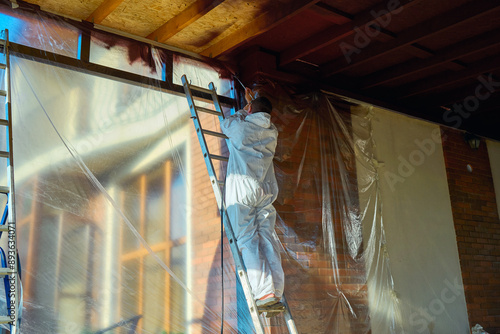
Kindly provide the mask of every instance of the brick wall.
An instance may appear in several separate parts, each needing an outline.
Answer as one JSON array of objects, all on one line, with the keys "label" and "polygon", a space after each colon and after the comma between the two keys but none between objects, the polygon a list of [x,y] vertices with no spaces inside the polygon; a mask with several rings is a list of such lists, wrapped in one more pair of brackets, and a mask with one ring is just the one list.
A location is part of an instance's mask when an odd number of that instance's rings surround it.
[{"label": "brick wall", "polygon": [[[458,248],[470,326],[472,327],[477,323],[483,326],[488,333],[500,333],[500,225],[494,188],[486,144],[482,142],[479,150],[472,150],[465,141],[461,132],[455,130],[444,128],[443,141],[443,147],[453,215],[456,231]],[[473,167],[472,172],[467,171],[467,163]]]},{"label": "brick wall", "polygon": [[[300,333],[366,333],[369,328],[364,262],[357,258],[357,251],[349,252],[349,242],[354,240],[361,241],[361,234],[356,232],[349,233],[351,225],[360,223],[346,218],[351,214],[356,212],[358,203],[353,151],[349,149],[349,134],[342,131],[340,125],[332,117],[323,97],[319,97],[319,103],[299,116],[287,115],[277,115],[275,122],[280,129],[280,146],[277,153],[277,174],[280,185],[280,194],[276,206],[285,226],[289,227],[292,232],[280,236],[288,254],[283,260],[287,280],[285,289]],[[350,131],[348,110],[340,110],[346,130]],[[280,100],[277,105],[289,105],[290,101]],[[329,238],[327,225],[331,227],[331,233]],[[328,250],[329,243],[334,245]],[[287,110],[283,106],[278,109]]]}]

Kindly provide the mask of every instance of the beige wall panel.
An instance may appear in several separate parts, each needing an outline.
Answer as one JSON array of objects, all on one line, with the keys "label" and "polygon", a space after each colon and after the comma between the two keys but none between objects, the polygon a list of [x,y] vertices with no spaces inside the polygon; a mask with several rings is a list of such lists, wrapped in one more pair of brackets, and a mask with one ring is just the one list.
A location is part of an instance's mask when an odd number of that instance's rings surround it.
[{"label": "beige wall panel", "polygon": [[495,191],[497,206],[498,212],[500,216],[500,142],[487,140],[486,142],[488,150],[489,157],[491,169]]},{"label": "beige wall panel", "polygon": [[[382,242],[375,244],[384,261],[372,264],[371,273],[377,266],[377,274],[371,277],[369,283],[370,306],[373,334],[401,333],[422,333],[463,334],[470,333],[453,220],[439,126],[380,109],[375,108],[371,122],[372,134],[375,144],[371,149],[378,163],[379,189],[386,243]],[[370,244],[370,230],[373,220],[373,206],[363,221],[364,227],[365,247]],[[366,181],[367,175],[358,164],[358,176],[360,184]],[[366,193],[360,195],[361,204],[374,202],[374,195],[368,201]],[[394,281],[394,291],[387,282],[391,275]],[[391,319],[395,319],[397,331],[391,330]],[[355,118],[354,129],[359,128]],[[370,135],[365,131],[365,137]]]}]

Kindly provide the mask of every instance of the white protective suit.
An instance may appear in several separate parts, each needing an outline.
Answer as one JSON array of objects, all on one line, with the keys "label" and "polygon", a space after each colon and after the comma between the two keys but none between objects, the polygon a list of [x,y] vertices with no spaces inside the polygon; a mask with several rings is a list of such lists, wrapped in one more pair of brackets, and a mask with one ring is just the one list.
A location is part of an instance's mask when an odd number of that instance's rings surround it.
[{"label": "white protective suit", "polygon": [[254,298],[258,299],[270,293],[274,293],[278,297],[282,297],[284,286],[284,278],[279,249],[279,241],[274,236],[274,232],[276,217],[276,211],[272,204],[276,200],[278,193],[278,188],[274,171],[273,160],[276,148],[278,132],[271,120],[269,114],[262,112],[248,114],[243,109],[225,119],[221,124],[222,132],[228,136],[230,141],[228,166],[226,180],[226,196],[225,200],[227,213],[234,231],[243,260],[246,267]]}]

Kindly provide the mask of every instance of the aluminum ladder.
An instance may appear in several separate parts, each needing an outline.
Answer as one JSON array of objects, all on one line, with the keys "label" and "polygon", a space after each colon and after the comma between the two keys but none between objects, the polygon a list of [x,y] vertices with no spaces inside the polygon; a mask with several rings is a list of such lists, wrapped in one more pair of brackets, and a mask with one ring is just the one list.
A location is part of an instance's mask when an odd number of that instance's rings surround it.
[{"label": "aluminum ladder", "polygon": [[[214,154],[211,154],[204,135],[224,138],[229,148],[229,139],[222,133],[208,130],[203,128],[199,116],[199,112],[207,113],[218,117],[220,123],[224,120],[224,116],[214,84],[210,83],[208,89],[189,84],[187,77],[183,75],[182,80],[183,85],[191,113],[191,117],[193,121],[210,179],[215,195],[218,207],[224,214],[224,227],[236,268],[237,275],[242,286],[255,330],[259,334],[264,334],[263,316],[259,315],[265,312],[283,312],[289,333],[296,334],[298,333],[287,302],[283,295],[281,302],[284,306],[281,310],[258,309],[252,294],[248,276],[235,238],[234,233],[225,209],[225,203],[223,202],[222,189],[224,189],[224,180],[219,180],[214,167],[213,160],[228,161],[228,157]],[[192,91],[208,94],[212,97],[212,101],[214,106],[214,110],[207,108],[196,106],[193,96]]]},{"label": "aluminum ladder", "polygon": [[7,233],[7,254],[1,247],[0,249],[2,264],[0,268],[0,277],[4,277],[7,311],[7,316],[4,315],[0,316],[0,324],[10,324],[10,333],[14,334],[19,332],[19,307],[21,298],[20,289],[20,273],[18,270],[18,261],[17,238],[15,214],[14,163],[13,156],[11,90],[10,69],[9,40],[8,29],[1,31],[0,42],[0,51],[4,58],[5,62],[0,62],[0,73],[3,71],[5,82],[1,91],[0,89],[0,98],[5,99],[6,119],[0,119],[0,126],[6,128],[6,151],[0,150],[0,159],[6,162],[7,170],[7,184],[0,184],[0,196],[6,196],[4,212],[0,226],[0,233]]}]

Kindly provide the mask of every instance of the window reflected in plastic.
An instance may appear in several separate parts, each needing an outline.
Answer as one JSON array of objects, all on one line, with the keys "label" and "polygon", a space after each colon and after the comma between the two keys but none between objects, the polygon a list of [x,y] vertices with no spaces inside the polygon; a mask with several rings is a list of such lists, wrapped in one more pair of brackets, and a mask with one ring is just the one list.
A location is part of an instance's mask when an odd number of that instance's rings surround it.
[{"label": "window reflected in plastic", "polygon": [[232,80],[226,76],[230,73],[226,70],[218,68],[196,60],[178,55],[174,55],[173,64],[173,83],[182,85],[181,77],[185,74],[192,85],[207,88],[210,82],[214,83],[218,95],[234,98],[235,94]]},{"label": "window reflected in plastic", "polygon": [[138,42],[127,40],[122,40],[116,37],[111,37],[105,34],[96,32],[92,32],[90,50],[90,61],[97,64],[109,67],[155,79],[160,80],[164,79],[164,73],[165,59],[162,52],[153,46]]},{"label": "window reflected in plastic", "polygon": [[0,5],[0,30],[9,29],[9,40],[12,42],[51,52],[58,54],[76,58],[78,51],[78,47],[79,31],[74,27],[64,21],[52,19],[45,17],[41,20],[42,14],[38,15],[18,10],[13,10],[6,6]]}]

